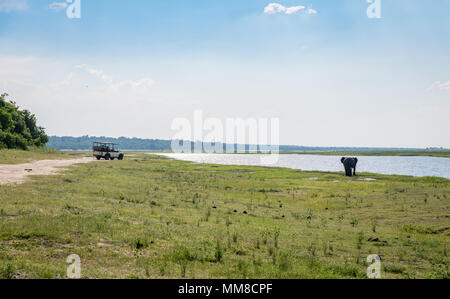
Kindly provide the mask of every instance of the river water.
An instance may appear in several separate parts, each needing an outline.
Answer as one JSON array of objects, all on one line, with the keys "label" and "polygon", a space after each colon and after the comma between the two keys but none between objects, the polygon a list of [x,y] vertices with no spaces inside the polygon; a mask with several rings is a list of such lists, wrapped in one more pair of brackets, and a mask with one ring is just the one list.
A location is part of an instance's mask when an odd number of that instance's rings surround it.
[{"label": "river water", "polygon": [[[384,174],[392,174],[413,176],[417,177],[432,176],[441,177],[450,179],[450,158],[428,157],[370,156],[360,156],[357,168],[357,172],[364,172]],[[277,162],[271,166],[311,171],[329,171],[333,172],[340,171],[345,171],[340,161],[341,156],[311,155],[287,154],[280,154]],[[162,154],[165,156],[181,160],[203,163],[234,165],[268,166],[263,164],[261,159],[268,155],[248,154]]]}]

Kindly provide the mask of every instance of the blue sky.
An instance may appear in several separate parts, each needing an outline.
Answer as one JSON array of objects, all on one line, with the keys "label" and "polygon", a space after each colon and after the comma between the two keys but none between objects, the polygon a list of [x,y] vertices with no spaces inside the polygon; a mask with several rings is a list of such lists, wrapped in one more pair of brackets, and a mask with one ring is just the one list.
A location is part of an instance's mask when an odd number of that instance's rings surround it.
[{"label": "blue sky", "polygon": [[[280,117],[281,144],[337,146],[394,146],[407,147],[450,146],[448,131],[450,124],[450,1],[381,0],[381,19],[368,19],[366,11],[369,4],[364,0],[286,0],[173,0],[157,1],[81,0],[81,19],[68,19],[64,9],[56,10],[49,7],[57,1],[37,0],[0,0],[0,90],[8,92],[20,105],[34,111],[51,135],[100,135],[172,138],[171,123],[175,117],[193,118],[194,110],[202,110],[207,117]],[[270,3],[277,3],[278,13],[264,13]]]}]

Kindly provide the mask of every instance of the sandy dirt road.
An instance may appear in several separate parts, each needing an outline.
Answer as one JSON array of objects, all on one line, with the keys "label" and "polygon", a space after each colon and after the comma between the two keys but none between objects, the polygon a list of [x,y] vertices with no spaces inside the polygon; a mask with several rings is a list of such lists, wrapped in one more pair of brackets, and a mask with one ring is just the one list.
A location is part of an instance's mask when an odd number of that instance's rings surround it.
[{"label": "sandy dirt road", "polygon": [[49,175],[57,173],[66,169],[60,167],[63,167],[72,165],[85,163],[94,162],[94,159],[90,157],[83,158],[76,159],[58,160],[41,160],[30,163],[14,165],[0,165],[0,184],[6,184],[15,183],[19,184],[23,182],[28,176],[33,175]]}]

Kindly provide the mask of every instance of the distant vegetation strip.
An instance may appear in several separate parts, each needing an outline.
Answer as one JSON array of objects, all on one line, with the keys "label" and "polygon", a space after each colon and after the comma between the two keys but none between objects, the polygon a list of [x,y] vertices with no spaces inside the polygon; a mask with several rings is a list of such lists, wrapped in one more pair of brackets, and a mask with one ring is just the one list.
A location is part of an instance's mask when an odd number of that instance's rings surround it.
[{"label": "distant vegetation strip", "polygon": [[119,144],[120,148],[124,150],[137,150],[160,151],[171,151],[171,141],[169,140],[148,139],[130,138],[122,137],[118,138],[85,136],[79,137],[75,137],[63,136],[65,137],[50,136],[48,144],[47,142],[47,147],[58,150],[91,150],[92,148],[93,142],[111,142]]},{"label": "distant vegetation strip", "polygon": [[[450,157],[450,150],[434,148],[426,149],[402,148],[377,148],[337,147],[320,147],[300,146],[282,145],[279,150],[284,154],[309,154],[332,155],[355,156],[423,156]],[[171,152],[171,140],[130,138],[124,137],[117,138],[88,136],[76,137],[65,136],[65,137],[50,136],[47,147],[58,150],[91,150],[93,141],[108,142],[113,142],[118,144],[122,150],[147,151]],[[195,146],[191,141],[191,149]],[[249,146],[245,145],[246,150],[249,150]],[[227,146],[222,144],[224,148]]]}]

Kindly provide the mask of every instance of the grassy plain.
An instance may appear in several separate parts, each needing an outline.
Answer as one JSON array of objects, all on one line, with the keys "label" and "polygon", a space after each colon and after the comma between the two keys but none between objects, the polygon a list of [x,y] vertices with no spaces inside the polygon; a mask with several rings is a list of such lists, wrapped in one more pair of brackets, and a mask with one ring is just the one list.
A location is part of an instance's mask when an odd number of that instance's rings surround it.
[{"label": "grassy plain", "polygon": [[382,259],[382,277],[387,278],[449,278],[450,204],[450,181],[445,179],[363,174],[355,178],[347,178],[341,173],[302,172],[291,169],[197,164],[142,154],[120,161],[98,162],[73,166],[62,175],[34,177],[21,185],[0,186],[0,278],[65,278],[67,266],[66,258],[73,253],[81,256],[82,278],[366,278],[367,255],[378,254]]},{"label": "grassy plain", "polygon": [[18,150],[2,149],[0,151],[0,164],[21,164],[28,163],[39,160],[71,159],[71,156],[59,152],[55,150],[43,147],[36,147],[26,151],[22,150]]}]

